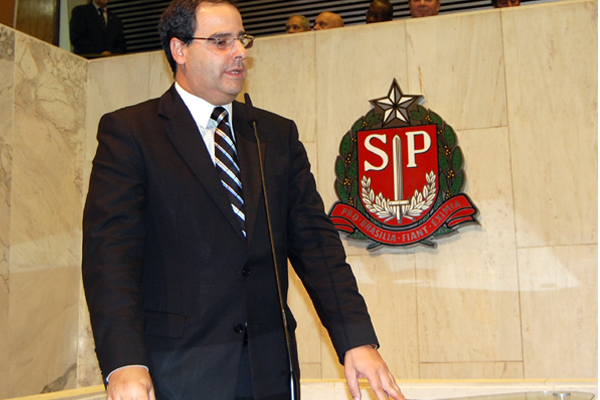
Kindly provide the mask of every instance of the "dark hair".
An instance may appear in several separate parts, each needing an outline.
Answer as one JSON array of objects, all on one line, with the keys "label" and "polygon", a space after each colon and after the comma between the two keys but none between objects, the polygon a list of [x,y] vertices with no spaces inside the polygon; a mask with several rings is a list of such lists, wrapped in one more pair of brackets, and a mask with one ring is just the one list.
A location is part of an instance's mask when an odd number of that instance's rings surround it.
[{"label": "dark hair", "polygon": [[177,72],[177,65],[171,53],[170,44],[172,38],[176,38],[181,40],[188,46],[191,42],[197,27],[196,12],[201,3],[205,2],[217,4],[224,3],[236,6],[234,0],[173,0],[161,16],[158,27],[162,47],[164,51],[173,73]]},{"label": "dark hair", "polygon": [[393,4],[388,0],[375,0],[378,2],[386,6],[387,8],[386,20],[392,20],[393,18],[394,9],[393,8]]}]

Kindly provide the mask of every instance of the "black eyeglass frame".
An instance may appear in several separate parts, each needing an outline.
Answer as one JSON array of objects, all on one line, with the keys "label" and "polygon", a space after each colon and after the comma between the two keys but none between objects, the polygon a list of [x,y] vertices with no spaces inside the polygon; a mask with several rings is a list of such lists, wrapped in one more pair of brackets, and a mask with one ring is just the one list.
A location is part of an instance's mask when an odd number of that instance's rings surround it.
[{"label": "black eyeglass frame", "polygon": [[214,42],[216,47],[221,50],[227,50],[232,49],[234,45],[236,40],[240,41],[240,42],[245,49],[249,49],[253,46],[254,36],[245,33],[236,37],[231,35],[226,35],[206,38],[202,37],[190,37],[185,41],[198,40],[204,40]]}]

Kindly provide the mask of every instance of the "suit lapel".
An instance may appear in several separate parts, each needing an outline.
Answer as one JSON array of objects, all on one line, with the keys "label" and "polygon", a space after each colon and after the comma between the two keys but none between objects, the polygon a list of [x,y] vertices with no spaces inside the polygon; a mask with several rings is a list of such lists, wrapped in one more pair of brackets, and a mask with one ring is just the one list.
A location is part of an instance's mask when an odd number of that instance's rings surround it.
[{"label": "suit lapel", "polygon": [[[247,242],[251,242],[259,206],[262,194],[262,185],[256,140],[254,134],[254,130],[250,125],[246,113],[245,105],[234,100],[233,105],[233,126],[236,137],[236,144],[240,161],[241,176],[245,206]],[[264,163],[267,144],[266,139],[266,135],[259,130],[259,137],[261,145],[261,154]]]},{"label": "suit lapel", "polygon": [[190,113],[173,86],[161,97],[159,104],[159,113],[168,119],[165,128],[167,134],[176,149],[200,182],[205,188],[208,194],[242,239],[243,235],[238,221],[233,213],[229,199],[225,190],[222,185],[197,126]]}]

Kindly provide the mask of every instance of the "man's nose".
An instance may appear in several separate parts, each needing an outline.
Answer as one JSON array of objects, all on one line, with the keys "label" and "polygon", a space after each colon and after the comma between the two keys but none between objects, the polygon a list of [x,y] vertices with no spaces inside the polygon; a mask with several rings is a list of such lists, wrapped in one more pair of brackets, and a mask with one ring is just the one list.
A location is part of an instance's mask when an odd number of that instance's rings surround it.
[{"label": "man's nose", "polygon": [[232,52],[232,56],[235,58],[240,58],[244,59],[247,58],[247,49],[245,48],[240,40],[235,40],[231,50]]}]

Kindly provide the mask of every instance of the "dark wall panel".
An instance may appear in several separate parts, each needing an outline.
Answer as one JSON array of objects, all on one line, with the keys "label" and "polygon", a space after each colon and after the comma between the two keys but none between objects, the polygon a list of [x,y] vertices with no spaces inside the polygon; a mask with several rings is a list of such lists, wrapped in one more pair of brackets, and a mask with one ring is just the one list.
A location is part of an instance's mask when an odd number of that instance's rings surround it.
[{"label": "dark wall panel", "polygon": [[0,9],[0,23],[9,27],[13,27],[14,20],[15,0],[3,0]]},{"label": "dark wall panel", "polygon": [[58,45],[59,19],[59,0],[18,0],[16,3],[16,14],[15,29],[51,44]]}]

